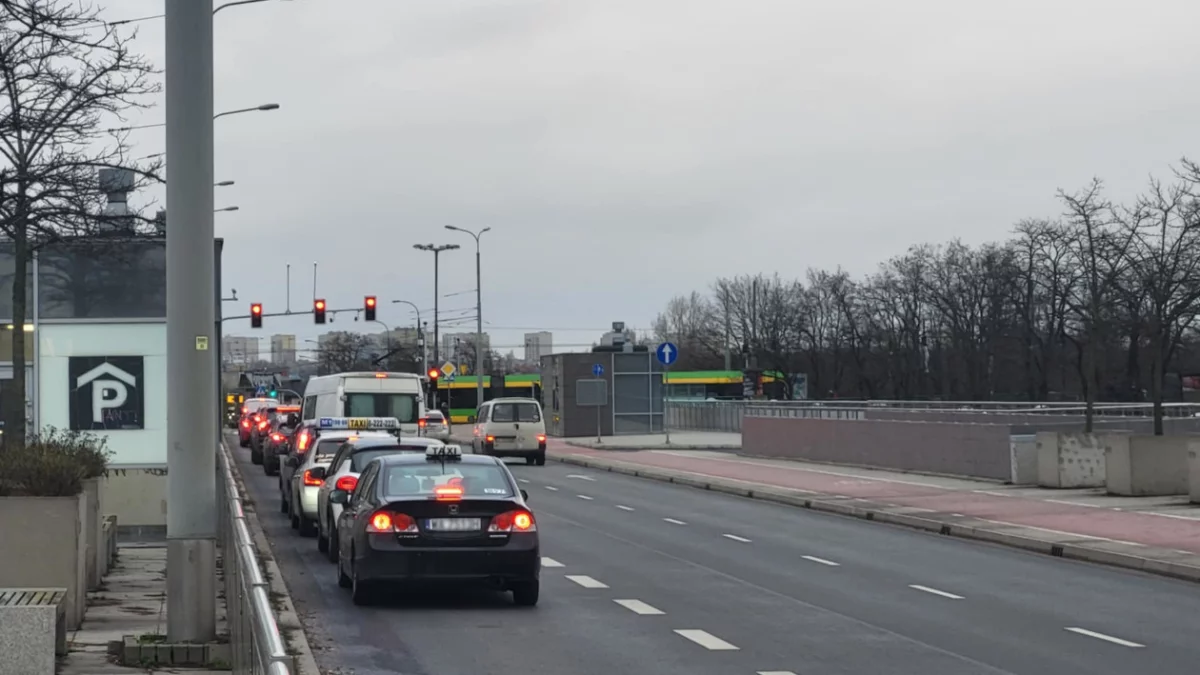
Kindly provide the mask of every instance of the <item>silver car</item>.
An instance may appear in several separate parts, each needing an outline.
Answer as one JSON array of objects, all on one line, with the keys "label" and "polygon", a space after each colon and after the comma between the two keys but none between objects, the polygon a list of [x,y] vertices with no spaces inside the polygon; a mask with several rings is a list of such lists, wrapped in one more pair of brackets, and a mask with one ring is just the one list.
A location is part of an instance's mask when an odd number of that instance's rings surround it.
[{"label": "silver car", "polygon": [[427,412],[425,418],[419,421],[422,436],[439,440],[445,442],[449,441],[451,434],[451,430],[449,420],[440,411],[432,410]]},{"label": "silver car", "polygon": [[319,467],[323,471],[340,447],[349,441],[365,438],[395,442],[395,437],[384,431],[359,431],[339,430],[337,431],[325,431],[318,436],[312,451],[305,454],[292,475],[288,485],[283,487],[288,490],[285,498],[282,494],[293,529],[297,529],[301,536],[308,537],[316,535],[317,491],[323,483],[320,472],[313,471]]}]

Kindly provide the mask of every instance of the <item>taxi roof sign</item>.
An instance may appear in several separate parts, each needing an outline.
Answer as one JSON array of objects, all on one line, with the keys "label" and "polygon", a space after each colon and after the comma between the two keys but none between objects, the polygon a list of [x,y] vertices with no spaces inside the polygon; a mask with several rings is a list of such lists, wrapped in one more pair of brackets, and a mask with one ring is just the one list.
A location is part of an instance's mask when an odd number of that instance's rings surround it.
[{"label": "taxi roof sign", "polygon": [[430,445],[426,451],[426,458],[430,460],[438,460],[443,461],[450,460],[461,459],[462,453],[461,446],[457,445]]},{"label": "taxi roof sign", "polygon": [[400,428],[400,421],[394,417],[323,417],[318,420],[318,428],[324,430],[392,430]]}]

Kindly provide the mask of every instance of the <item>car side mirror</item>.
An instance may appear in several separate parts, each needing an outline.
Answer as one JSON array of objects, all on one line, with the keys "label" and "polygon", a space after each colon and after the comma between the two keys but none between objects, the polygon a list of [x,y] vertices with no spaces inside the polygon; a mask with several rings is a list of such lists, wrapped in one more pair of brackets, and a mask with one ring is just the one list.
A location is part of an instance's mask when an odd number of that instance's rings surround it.
[{"label": "car side mirror", "polygon": [[309,470],[308,473],[311,478],[318,479],[322,479],[326,478],[327,468],[323,466],[316,466]]},{"label": "car side mirror", "polygon": [[332,504],[333,503],[343,505],[347,504],[349,500],[349,493],[343,490],[335,490],[331,492],[329,499]]},{"label": "car side mirror", "polygon": [[520,493],[522,497],[523,500],[527,501],[529,500],[529,496],[528,492],[524,489],[520,489]]}]

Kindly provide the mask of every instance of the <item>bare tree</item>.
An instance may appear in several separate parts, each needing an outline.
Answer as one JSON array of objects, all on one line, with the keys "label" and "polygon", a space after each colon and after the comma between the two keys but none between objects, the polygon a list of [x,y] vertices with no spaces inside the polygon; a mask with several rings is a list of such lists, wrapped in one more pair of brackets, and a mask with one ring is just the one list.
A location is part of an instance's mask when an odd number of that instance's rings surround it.
[{"label": "bare tree", "polygon": [[654,336],[657,341],[671,341],[680,348],[680,363],[673,367],[680,369],[709,369],[720,361],[725,346],[721,325],[712,303],[697,292],[693,292],[689,295],[672,298],[663,312],[656,317],[653,326]]},{"label": "bare tree", "polygon": [[320,346],[319,353],[319,368],[322,373],[327,373],[349,372],[359,370],[370,370],[375,369],[369,358],[372,341],[370,337],[361,333],[345,332],[330,332]]},{"label": "bare tree", "polygon": [[[143,107],[142,98],[159,90],[151,80],[152,66],[129,49],[131,35],[119,35],[116,29],[98,19],[98,9],[70,0],[1,0],[0,5],[0,160],[0,231],[11,243],[15,264],[13,283],[13,390],[25,391],[25,323],[28,265],[37,250],[57,242],[91,237],[117,228],[136,229],[129,215],[104,215],[102,208],[105,192],[97,174],[100,168],[131,168],[124,136],[106,135],[104,128],[132,108]],[[23,444],[25,432],[25,408],[22,396],[8,397],[4,414],[7,442]],[[146,166],[134,170],[143,179],[154,179],[156,167]]]}]

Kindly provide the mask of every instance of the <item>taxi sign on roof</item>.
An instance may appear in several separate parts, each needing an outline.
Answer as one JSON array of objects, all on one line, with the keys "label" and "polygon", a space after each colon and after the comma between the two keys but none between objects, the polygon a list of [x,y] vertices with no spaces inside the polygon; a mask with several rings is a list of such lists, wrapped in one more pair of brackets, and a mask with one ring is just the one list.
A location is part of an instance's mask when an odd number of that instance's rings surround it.
[{"label": "taxi sign on roof", "polygon": [[462,454],[460,445],[431,445],[426,450],[426,458],[432,460],[446,460],[461,459]]},{"label": "taxi sign on roof", "polygon": [[319,419],[318,424],[319,429],[334,430],[365,430],[370,429],[385,430],[398,429],[400,425],[399,419],[392,417],[324,417]]}]

